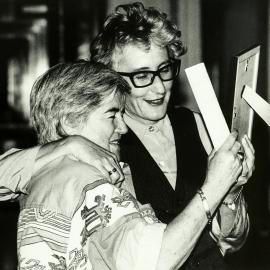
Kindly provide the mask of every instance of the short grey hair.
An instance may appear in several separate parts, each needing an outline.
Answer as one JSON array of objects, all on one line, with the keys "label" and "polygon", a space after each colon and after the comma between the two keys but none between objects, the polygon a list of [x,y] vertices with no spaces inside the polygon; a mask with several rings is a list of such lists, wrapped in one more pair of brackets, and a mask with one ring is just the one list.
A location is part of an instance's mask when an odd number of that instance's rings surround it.
[{"label": "short grey hair", "polygon": [[118,74],[104,65],[99,63],[95,63],[83,60],[70,63],[60,63],[51,68],[36,80],[32,88],[30,99],[30,114],[32,124],[37,133],[39,144],[50,142],[68,136],[63,129],[63,120],[68,121],[68,124],[73,127],[78,127],[86,121],[90,112],[102,102],[104,98],[114,91],[123,94],[130,91],[128,83]]},{"label": "short grey hair", "polygon": [[96,37],[91,44],[91,60],[105,64],[113,68],[113,56],[117,48],[123,49],[126,45],[132,44],[140,46],[142,45],[146,50],[150,49],[152,43],[162,48],[167,48],[168,53],[170,58],[175,59],[180,59],[181,56],[186,53],[187,49],[181,40],[181,33],[177,26],[168,19],[166,14],[161,12],[153,7],[145,8],[141,2],[138,2],[130,4],[120,5],[115,8],[115,12],[108,16],[100,32]]}]

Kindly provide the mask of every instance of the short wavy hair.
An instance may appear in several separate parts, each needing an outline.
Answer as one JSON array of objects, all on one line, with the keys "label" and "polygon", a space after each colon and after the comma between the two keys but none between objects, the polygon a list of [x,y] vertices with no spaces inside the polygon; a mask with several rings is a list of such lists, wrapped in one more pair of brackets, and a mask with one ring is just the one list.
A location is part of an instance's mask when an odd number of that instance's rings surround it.
[{"label": "short wavy hair", "polygon": [[37,133],[39,143],[42,144],[70,135],[65,133],[63,126],[63,120],[71,126],[76,128],[85,123],[91,111],[98,106],[104,99],[107,96],[114,91],[123,94],[130,91],[129,85],[119,74],[100,63],[95,63],[88,61],[82,60],[71,63],[60,63],[51,68],[37,79],[33,85],[30,97],[30,101],[31,121],[33,126]]},{"label": "short wavy hair", "polygon": [[130,43],[135,44],[142,45],[148,50],[153,42],[156,46],[167,48],[169,57],[173,59],[179,59],[181,55],[185,54],[187,49],[183,44],[180,38],[181,34],[176,25],[167,19],[167,15],[152,7],[146,9],[143,4],[137,1],[136,3],[117,6],[114,13],[108,16],[101,31],[93,41],[90,48],[91,58],[94,61],[103,63],[111,67],[113,66],[113,55],[116,48],[122,48]]}]

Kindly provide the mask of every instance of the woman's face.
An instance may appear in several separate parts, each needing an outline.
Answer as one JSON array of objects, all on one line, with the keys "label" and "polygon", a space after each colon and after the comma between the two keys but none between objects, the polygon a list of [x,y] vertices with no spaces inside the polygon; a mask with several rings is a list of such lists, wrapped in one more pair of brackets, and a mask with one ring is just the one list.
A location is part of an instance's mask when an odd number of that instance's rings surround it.
[{"label": "woman's face", "polygon": [[[168,103],[170,98],[172,85],[173,81],[162,81],[157,75],[152,84],[146,87],[140,88],[136,88],[128,77],[124,76],[131,88],[131,92],[126,97],[126,104],[125,111],[132,117],[141,122],[149,124],[153,123],[165,117],[167,111]],[[130,44],[125,46],[122,50],[117,49],[113,57],[113,68],[118,72],[124,72],[128,73],[140,71],[156,71],[169,63],[169,57],[166,48],[161,48],[154,45],[151,46],[150,50],[145,50],[142,46],[138,46]]]},{"label": "woman's face", "polygon": [[121,135],[127,133],[127,127],[122,117],[123,115],[125,99],[123,95],[118,93],[113,92],[105,98],[97,108],[90,112],[87,120],[80,129],[77,133],[78,134],[85,137],[90,140],[108,150],[116,154],[119,160],[119,151],[120,153],[119,143]]}]

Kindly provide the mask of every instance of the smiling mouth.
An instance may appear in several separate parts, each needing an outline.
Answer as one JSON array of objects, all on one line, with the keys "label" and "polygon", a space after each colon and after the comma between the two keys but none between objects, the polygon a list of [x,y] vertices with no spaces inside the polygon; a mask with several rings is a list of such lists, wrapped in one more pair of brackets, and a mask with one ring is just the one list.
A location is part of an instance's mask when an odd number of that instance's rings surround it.
[{"label": "smiling mouth", "polygon": [[150,100],[146,100],[144,101],[151,105],[155,106],[162,105],[164,101],[164,97],[162,98]]}]

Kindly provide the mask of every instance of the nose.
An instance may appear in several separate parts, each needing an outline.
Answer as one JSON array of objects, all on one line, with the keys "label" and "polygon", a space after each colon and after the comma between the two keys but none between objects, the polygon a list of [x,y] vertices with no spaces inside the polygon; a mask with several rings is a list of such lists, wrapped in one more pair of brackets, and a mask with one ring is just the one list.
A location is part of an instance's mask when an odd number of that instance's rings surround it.
[{"label": "nose", "polygon": [[128,132],[128,128],[125,122],[124,121],[122,116],[120,116],[120,117],[116,119],[116,127],[115,131],[122,135],[127,133]]},{"label": "nose", "polygon": [[153,90],[153,92],[162,94],[166,92],[166,89],[163,82],[159,76],[156,76],[154,79],[152,86],[153,84],[152,92]]}]

